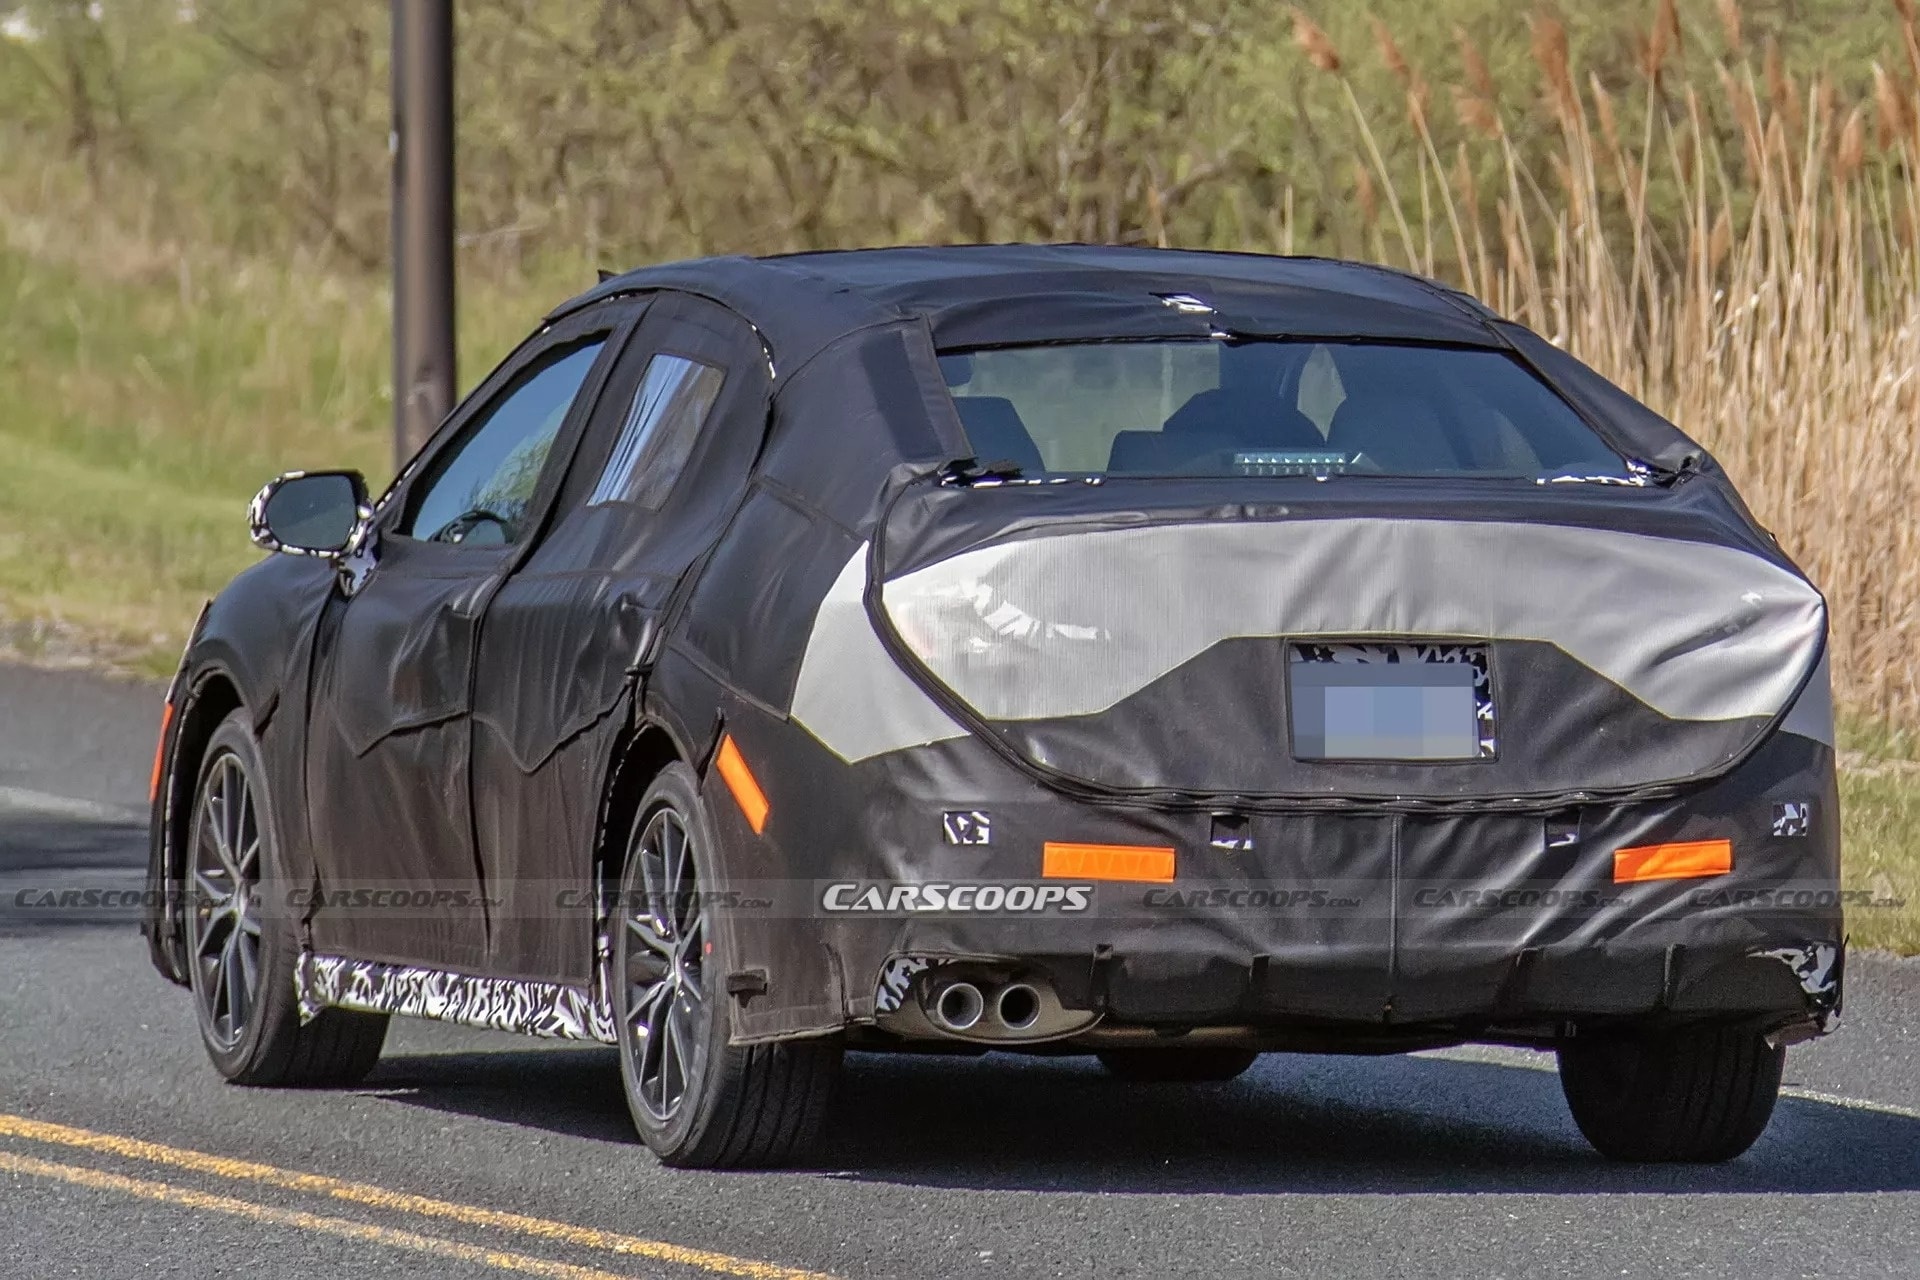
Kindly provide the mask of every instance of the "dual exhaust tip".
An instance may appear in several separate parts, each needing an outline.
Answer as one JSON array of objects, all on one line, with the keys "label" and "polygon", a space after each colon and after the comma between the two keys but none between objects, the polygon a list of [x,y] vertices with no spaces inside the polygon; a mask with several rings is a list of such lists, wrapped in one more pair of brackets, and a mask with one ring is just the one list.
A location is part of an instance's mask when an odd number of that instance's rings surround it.
[{"label": "dual exhaust tip", "polygon": [[[1007,983],[991,993],[970,981],[957,981],[943,986],[929,1009],[934,1023],[943,1030],[954,1034],[1011,1032],[1019,1033],[1031,1030],[1039,1021],[1042,1009],[1040,993],[1032,985],[1022,982]],[[987,1027],[980,1027],[983,1021],[989,1022]]]}]

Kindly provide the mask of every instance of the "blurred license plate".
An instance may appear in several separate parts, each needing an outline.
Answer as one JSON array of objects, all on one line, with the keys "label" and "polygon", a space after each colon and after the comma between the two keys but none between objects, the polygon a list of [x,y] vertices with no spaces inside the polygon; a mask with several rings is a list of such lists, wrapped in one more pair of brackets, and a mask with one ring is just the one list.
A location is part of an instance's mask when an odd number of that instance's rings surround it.
[{"label": "blurred license plate", "polygon": [[1475,759],[1492,755],[1491,718],[1485,649],[1481,645],[1357,644],[1290,644],[1287,658],[1293,756],[1300,759],[1405,761]]}]

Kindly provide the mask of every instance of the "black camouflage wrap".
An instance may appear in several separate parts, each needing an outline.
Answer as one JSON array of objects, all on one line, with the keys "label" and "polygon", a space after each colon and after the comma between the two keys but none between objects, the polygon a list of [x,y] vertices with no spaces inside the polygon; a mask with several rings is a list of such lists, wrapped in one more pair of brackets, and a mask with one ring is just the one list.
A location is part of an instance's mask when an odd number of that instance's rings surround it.
[{"label": "black camouflage wrap", "polygon": [[[275,796],[274,883],[302,889],[303,1007],[335,1002],[549,1034],[600,1036],[599,912],[551,910],[551,885],[611,883],[633,806],[652,771],[677,758],[700,772],[715,834],[709,889],[756,887],[757,910],[712,910],[714,962],[728,977],[736,1042],[826,1034],[895,1012],[921,975],[954,962],[1016,967],[1109,1026],[1235,1026],[1356,1036],[1539,1039],[1614,1019],[1723,1017],[1821,1031],[1839,1008],[1844,952],[1824,604],[1697,444],[1563,353],[1450,289],[1387,270],[1319,260],[1072,246],[1007,246],[704,260],[618,275],[562,308],[451,415],[423,460],[556,343],[606,339],[540,478],[532,536],[502,549],[416,543],[391,532],[423,461],[402,472],[346,562],[274,556],[243,574],[211,604],[183,660],[154,810],[152,883],[176,894],[199,745],[226,711],[242,707],[260,739]],[[989,475],[976,468],[935,353],[1001,343],[1283,337],[1449,344],[1505,351],[1554,388],[1636,469],[1636,484],[1076,478]],[[1290,645],[1336,660],[1481,654],[1479,756],[1441,762],[1299,761],[1287,750],[1284,680]],[[1131,564],[1130,539],[1154,547],[1159,576],[1098,598],[1114,617],[1166,618],[1185,646],[1128,660],[1010,650],[1003,683],[933,669],[895,625],[898,599],[942,575],[1074,609],[1092,599],[1074,564]],[[724,386],[677,482],[657,508],[587,502],[650,355],[664,350],[722,367]],[[1039,886],[1050,841],[1173,849],[1171,883],[1100,882],[1074,912],[825,911],[827,887],[931,882]],[[1712,877],[1615,883],[1617,849],[1727,839],[1732,870]],[[334,909],[327,890],[372,881],[458,889],[458,906],[390,915]],[[752,768],[770,807],[758,833],[709,762],[726,734]],[[146,923],[158,968],[182,978],[178,908],[159,906]]]}]

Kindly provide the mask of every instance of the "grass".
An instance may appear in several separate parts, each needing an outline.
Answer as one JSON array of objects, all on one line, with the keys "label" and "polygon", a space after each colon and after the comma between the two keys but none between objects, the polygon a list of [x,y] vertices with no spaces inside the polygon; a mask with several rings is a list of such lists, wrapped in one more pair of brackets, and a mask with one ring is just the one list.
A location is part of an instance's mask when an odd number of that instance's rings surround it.
[{"label": "grass", "polygon": [[1847,908],[1847,922],[1854,945],[1888,950],[1907,955],[1920,954],[1920,741],[1910,732],[1890,730],[1884,723],[1854,719],[1840,725],[1840,778],[1844,888],[1867,896]]},{"label": "grass", "polygon": [[1920,954],[1920,817],[1920,760],[1863,761],[1849,756],[1841,771],[1841,789],[1844,865],[1843,888],[1865,893],[1871,901],[1847,907],[1847,922],[1853,946],[1884,949],[1905,955]]},{"label": "grass", "polygon": [[[357,466],[378,486],[391,473],[388,302],[382,281],[305,263],[236,259],[202,246],[147,241],[68,192],[0,187],[0,594],[0,646],[51,661],[77,657],[150,674],[170,668],[198,605],[257,555],[246,536],[245,505],[262,483],[286,469],[323,466]],[[578,265],[538,280],[516,275],[478,284],[464,301],[462,325],[469,383],[518,340],[543,310],[592,278]]]}]

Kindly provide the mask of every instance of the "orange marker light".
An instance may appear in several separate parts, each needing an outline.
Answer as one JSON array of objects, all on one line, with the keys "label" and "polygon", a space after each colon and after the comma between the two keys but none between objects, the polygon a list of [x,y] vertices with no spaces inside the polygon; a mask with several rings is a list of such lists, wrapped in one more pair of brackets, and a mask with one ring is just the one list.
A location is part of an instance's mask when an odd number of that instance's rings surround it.
[{"label": "orange marker light", "polygon": [[150,802],[158,798],[162,777],[168,736],[175,709],[171,700],[163,703],[163,713],[152,768],[150,783]]},{"label": "orange marker light", "polygon": [[763,832],[770,808],[769,802],[730,734],[723,737],[715,761],[717,770],[745,816],[753,832],[757,835]]},{"label": "orange marker light", "polygon": [[1624,848],[1615,851],[1613,881],[1619,883],[1703,877],[1727,873],[1732,869],[1732,847],[1729,839],[1666,843]]},{"label": "orange marker light", "polygon": [[1046,842],[1043,847],[1043,876],[1048,878],[1165,883],[1174,881],[1175,849],[1166,847]]}]

